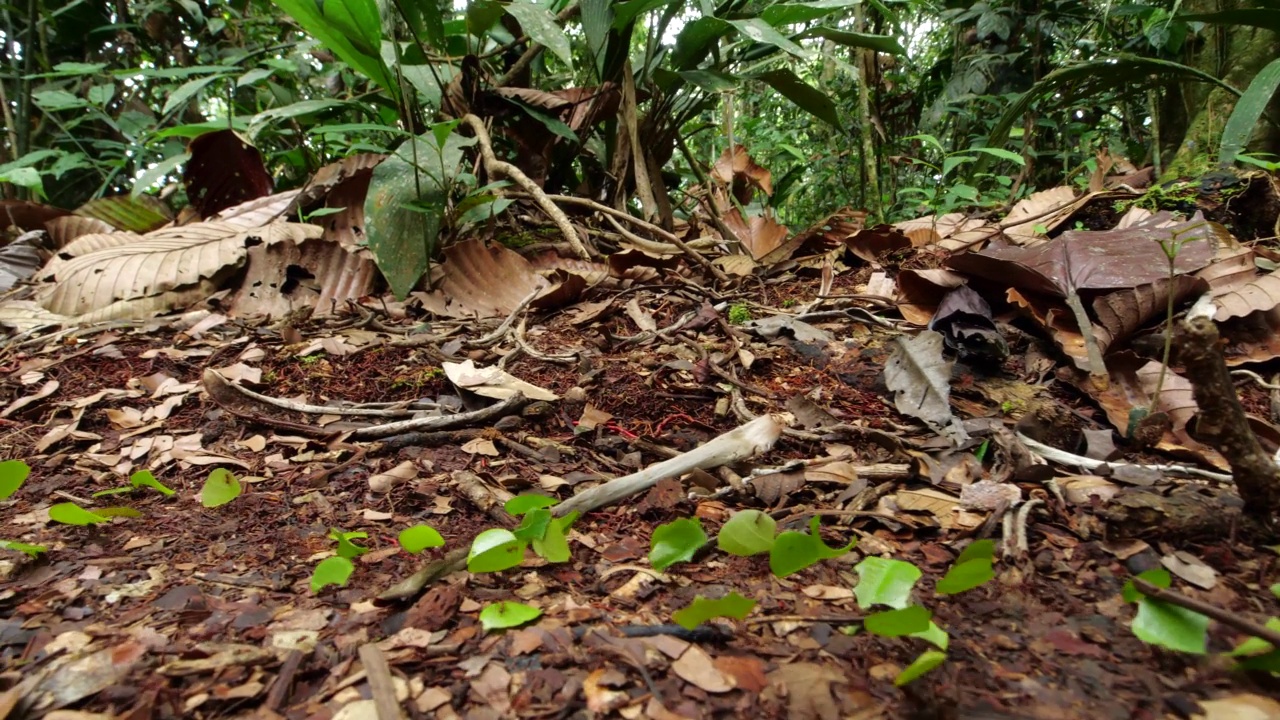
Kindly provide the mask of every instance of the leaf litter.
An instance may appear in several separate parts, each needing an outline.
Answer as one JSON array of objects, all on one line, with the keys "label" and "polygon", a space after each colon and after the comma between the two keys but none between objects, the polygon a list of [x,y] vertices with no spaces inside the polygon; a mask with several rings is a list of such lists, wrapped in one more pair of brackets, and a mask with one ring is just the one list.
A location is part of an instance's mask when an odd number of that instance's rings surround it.
[{"label": "leaf litter", "polygon": [[[24,486],[0,506],[0,538],[47,547],[46,553],[0,555],[0,652],[12,684],[0,704],[34,714],[76,710],[128,717],[367,717],[393,706],[416,717],[531,717],[582,710],[625,717],[951,717],[947,709],[1005,717],[1127,717],[1195,700],[1231,702],[1211,690],[1231,683],[1247,699],[1248,679],[1138,641],[1119,591],[1129,573],[1162,564],[1189,581],[1185,592],[1225,607],[1245,605],[1273,560],[1223,533],[1169,538],[1169,526],[1137,514],[1143,489],[1176,490],[1230,462],[1195,436],[1196,397],[1175,366],[1152,402],[1160,362],[1127,346],[1138,331],[1158,329],[1165,294],[1146,254],[1070,263],[1113,242],[1104,229],[1040,237],[1102,196],[1044,193],[1001,224],[950,216],[870,229],[854,214],[792,236],[766,216],[728,218],[750,258],[703,249],[718,267],[771,279],[747,285],[719,276],[676,248],[620,251],[597,263],[471,241],[447,249],[431,290],[400,300],[367,297],[373,275],[333,290],[345,271],[319,272],[309,293],[282,304],[245,290],[282,279],[292,256],[273,261],[253,249],[331,247],[348,270],[360,267],[353,220],[258,234],[299,195],[243,197],[210,180],[209,220],[164,228],[128,227],[46,267],[51,279],[0,307],[13,332],[1,354],[4,455],[32,466]],[[844,632],[864,616],[853,589],[868,559],[906,560],[918,568],[925,596],[971,539],[1002,536],[994,581],[928,606],[950,637],[947,662],[901,690],[892,682],[926,647],[910,639]],[[695,516],[711,537],[740,508],[768,511],[783,530],[803,530],[812,515],[828,517],[821,541],[833,551],[858,538],[856,550],[779,580],[763,559],[710,552],[655,572],[646,559],[657,526]],[[532,559],[504,573],[459,572],[457,555],[483,530],[518,530],[502,503],[535,490],[585,512],[568,530],[569,564]],[[1235,361],[1275,358],[1274,341],[1247,332],[1277,313],[1269,275],[1242,278],[1238,261],[1214,298]],[[1088,291],[1111,378],[1101,390],[1073,365],[1072,317],[1060,297]],[[122,277],[114,290],[70,291],[78,266],[116,268],[129,251],[171,275],[154,286]],[[671,616],[695,600],[733,593],[756,602],[750,614],[685,630]],[[768,172],[737,151],[716,169],[735,193],[768,192]],[[91,513],[127,505],[141,517],[103,516],[89,527],[49,522],[49,509],[64,502]],[[306,202],[368,177],[378,157],[330,170]],[[1171,418],[1143,445],[1127,438],[1132,411],[1154,404]],[[481,617],[502,602],[529,606],[529,625],[486,633]],[[423,523],[438,531],[446,546],[409,554],[396,543],[401,530]],[[347,581],[313,591],[312,570],[352,548]],[[1240,385],[1254,426],[1274,425],[1266,387]],[[1211,247],[1189,254],[1178,273],[1199,273],[1218,256]],[[976,252],[991,237],[1016,227],[1017,250]],[[218,250],[193,267],[174,255],[204,244]],[[128,484],[143,469],[175,494]],[[127,316],[133,321],[85,327],[67,319]],[[218,503],[200,502],[212,470],[218,473]],[[976,337],[999,353],[954,353]],[[1106,283],[1080,276],[1080,268],[1109,272]],[[1011,271],[1014,256],[1047,258]],[[1223,629],[1213,639],[1227,648],[1237,636]]]}]

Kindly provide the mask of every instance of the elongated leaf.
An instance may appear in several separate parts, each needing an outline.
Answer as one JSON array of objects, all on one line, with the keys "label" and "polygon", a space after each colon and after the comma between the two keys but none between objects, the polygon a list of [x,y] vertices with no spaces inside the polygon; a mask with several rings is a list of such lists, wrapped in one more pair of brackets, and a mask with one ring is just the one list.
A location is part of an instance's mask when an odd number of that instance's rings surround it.
[{"label": "elongated leaf", "polygon": [[1218,161],[1220,166],[1229,166],[1234,164],[1236,156],[1247,143],[1254,129],[1270,102],[1280,84],[1280,59],[1275,59],[1259,71],[1235,106],[1223,132]]},{"label": "elongated leaf", "polygon": [[518,21],[526,34],[535,42],[546,47],[570,68],[573,66],[571,45],[563,29],[558,23],[555,16],[545,6],[533,4],[527,0],[512,0],[506,7],[506,11]]},{"label": "elongated leaf", "polygon": [[1247,26],[1262,28],[1280,32],[1280,9],[1259,7],[1220,11],[1211,13],[1180,15],[1176,16],[1176,20]]},{"label": "elongated leaf", "polygon": [[320,6],[325,20],[342,31],[349,41],[363,54],[376,57],[380,55],[382,34],[379,12],[373,0],[325,0]]},{"label": "elongated leaf", "polygon": [[799,3],[779,3],[768,6],[761,13],[761,18],[766,22],[775,27],[801,23],[829,15],[836,11],[851,7],[857,4],[858,0],[816,0],[815,2]]},{"label": "elongated leaf", "polygon": [[806,83],[789,69],[778,69],[760,73],[755,77],[772,87],[798,107],[838,129],[842,129],[837,108],[829,95]]},{"label": "elongated leaf", "polygon": [[169,113],[192,98],[208,85],[223,76],[215,75],[189,81],[180,86],[171,93],[162,109],[163,114]]},{"label": "elongated leaf", "polygon": [[813,58],[813,52],[795,43],[771,25],[760,18],[749,18],[742,20],[733,20],[727,21],[744,36],[753,41],[773,46],[798,58],[806,60]]},{"label": "elongated leaf", "polygon": [[611,0],[584,0],[581,4],[581,21],[589,55],[598,77],[602,77],[604,72],[604,52],[615,17]]},{"label": "elongated leaf", "polygon": [[613,28],[619,30],[623,29],[643,13],[669,5],[674,0],[630,0],[617,4],[614,8]]},{"label": "elongated leaf", "polygon": [[896,38],[890,36],[852,32],[828,27],[818,27],[804,33],[799,37],[821,37],[835,43],[851,47],[860,47],[895,55],[906,55],[906,50]]},{"label": "elongated leaf", "polygon": [[[1078,64],[1053,71],[1037,82],[1016,101],[1007,108],[990,132],[986,146],[1000,147],[1008,140],[1011,129],[1024,118],[1025,114],[1035,101],[1060,93],[1065,93],[1065,89],[1074,85],[1080,85],[1092,90],[1120,85],[1128,86],[1138,82],[1148,82],[1150,78],[1195,80],[1212,84],[1238,96],[1241,92],[1211,75],[1192,67],[1171,61],[1122,54]],[[984,172],[991,156],[983,156],[974,167],[974,174]]]},{"label": "elongated leaf", "polygon": [[671,62],[671,69],[678,71],[694,69],[707,55],[714,42],[731,30],[731,26],[721,19],[709,16],[704,16],[684,26],[677,36]]},{"label": "elongated leaf", "polygon": [[359,51],[343,32],[322,16],[315,0],[272,0],[275,4],[296,20],[303,30],[318,40],[346,63],[389,92],[394,100],[399,98],[399,88],[386,65],[378,55],[371,55]]}]

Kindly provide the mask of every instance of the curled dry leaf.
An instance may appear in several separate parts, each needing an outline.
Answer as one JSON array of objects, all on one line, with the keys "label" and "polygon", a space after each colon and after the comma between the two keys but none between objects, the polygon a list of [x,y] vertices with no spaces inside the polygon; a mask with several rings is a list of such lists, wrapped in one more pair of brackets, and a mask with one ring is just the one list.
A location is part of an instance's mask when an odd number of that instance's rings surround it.
[{"label": "curled dry leaf", "polygon": [[368,478],[368,483],[371,491],[376,493],[385,494],[395,487],[416,478],[418,474],[417,465],[411,461],[406,460],[387,471],[373,475]]}]

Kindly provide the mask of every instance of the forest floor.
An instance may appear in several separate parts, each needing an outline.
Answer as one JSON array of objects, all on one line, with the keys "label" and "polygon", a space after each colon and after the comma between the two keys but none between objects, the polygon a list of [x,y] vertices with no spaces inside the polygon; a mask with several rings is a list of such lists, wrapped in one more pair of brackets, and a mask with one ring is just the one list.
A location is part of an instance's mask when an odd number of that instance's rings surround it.
[{"label": "forest floor", "polygon": [[[6,401],[38,396],[3,412],[0,449],[33,467],[24,489],[0,505],[0,537],[48,547],[36,560],[5,550],[0,561],[0,717],[225,718],[532,718],[1046,718],[1274,717],[1280,684],[1266,676],[1240,673],[1218,657],[1181,654],[1150,646],[1129,630],[1135,608],[1120,597],[1125,580],[1174,552],[1200,559],[1219,573],[1204,587],[1183,592],[1261,622],[1280,611],[1266,588],[1278,578],[1276,552],[1232,539],[1109,540],[1088,524],[1089,504],[1064,504],[1037,482],[1019,482],[1023,494],[1044,500],[1027,518],[1028,552],[997,558],[995,580],[955,596],[932,593],[966,541],[992,532],[985,513],[957,506],[961,487],[992,472],[979,461],[929,468],[941,456],[936,434],[897,411],[881,377],[898,331],[849,317],[813,322],[834,340],[823,345],[784,335],[765,341],[717,318],[686,339],[643,333],[630,301],[662,329],[709,299],[688,283],[660,281],[628,290],[593,290],[586,299],[613,312],[533,314],[525,339],[548,359],[519,355],[505,370],[560,397],[486,427],[359,442],[342,433],[359,424],[280,410],[257,419],[231,414],[201,388],[206,367],[251,384],[262,394],[312,403],[444,401],[457,394],[441,371],[437,347],[412,342],[415,320],[318,319],[277,329],[226,323],[185,331],[160,321],[5,351],[2,370]],[[570,534],[571,562],[552,565],[530,554],[521,568],[499,573],[451,573],[402,602],[375,601],[380,594],[502,519],[476,495],[539,491],[565,499],[579,486],[626,474],[742,425],[731,405],[758,415],[794,410],[800,395],[842,423],[843,432],[788,434],[738,472],[847,452],[842,472],[788,471],[712,494],[695,486],[724,484],[723,476],[696,472],[688,488],[672,482],[578,518]],[[844,511],[822,528],[831,547],[858,540],[853,552],[778,579],[764,557],[740,558],[713,551],[656,573],[647,561],[651,533],[662,523],[696,515],[710,535],[741,507],[780,511],[796,530],[807,526],[806,510]],[[863,618],[853,593],[858,562],[876,556],[912,562],[924,573],[914,593],[951,637],[945,663],[901,689],[892,680],[929,646],[921,640],[842,631]],[[1012,428],[1028,405],[999,400],[991,387],[1017,387],[1086,428],[1110,428],[1091,401],[1027,359],[1052,353],[1043,340],[1016,332],[1010,359],[1000,368],[956,368],[951,397],[959,418]],[[726,298],[760,317],[816,297],[817,277],[791,273]],[[750,616],[690,632],[672,625],[672,614],[695,599],[734,591],[758,602]],[[311,571],[334,550],[332,530],[368,533],[348,585],[311,591]],[[49,522],[49,505],[70,500],[86,508],[128,504],[142,514],[84,527]],[[541,618],[522,628],[485,632],[478,619],[481,608],[505,599],[540,607]],[[203,508],[198,493],[211,467],[226,467],[243,480],[243,494],[222,507]],[[411,556],[396,544],[398,531],[425,522],[444,535],[446,547]],[[167,497],[145,489],[93,499],[145,466],[177,494]],[[1226,652],[1243,636],[1213,623],[1209,650]],[[584,348],[590,360],[556,363],[550,355]],[[497,322],[464,328],[454,339],[480,338]],[[832,293],[855,292],[853,273],[836,277]],[[878,478],[866,468],[906,467],[900,477]],[[478,366],[498,361],[493,351],[472,350]],[[1245,403],[1265,408],[1267,397],[1254,388]]]}]

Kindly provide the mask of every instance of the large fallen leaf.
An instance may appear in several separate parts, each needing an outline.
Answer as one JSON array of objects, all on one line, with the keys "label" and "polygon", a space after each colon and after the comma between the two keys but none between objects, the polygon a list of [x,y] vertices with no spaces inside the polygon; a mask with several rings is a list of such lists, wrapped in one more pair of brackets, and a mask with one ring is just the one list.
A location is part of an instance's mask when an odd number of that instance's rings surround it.
[{"label": "large fallen leaf", "polygon": [[[1015,204],[1006,217],[1002,224],[1007,225],[1003,232],[1014,244],[1023,245],[1033,243],[1043,238],[1045,233],[1055,228],[1067,219],[1091,198],[1087,195],[1077,199],[1073,188],[1068,186],[1061,186],[1034,193]],[[1026,220],[1017,224],[1009,225],[1020,220]]]},{"label": "large fallen leaf", "polygon": [[452,245],[445,250],[445,261],[437,269],[442,276],[436,292],[420,297],[429,311],[448,317],[461,318],[507,317],[535,291],[544,290],[549,283],[538,275],[530,262],[518,253],[498,245],[490,245],[480,240],[473,240]]},{"label": "large fallen leaf", "polygon": [[[39,299],[44,308],[63,315],[80,316],[111,307],[114,317],[144,317],[167,309],[148,302],[171,292],[182,292],[191,288],[200,288],[202,292],[244,264],[249,246],[275,243],[287,240],[295,242],[320,235],[321,229],[315,226],[278,222],[249,231],[223,223],[207,222],[155,231],[126,244],[114,245],[79,256],[57,267],[54,283],[40,294]],[[87,242],[93,235],[76,241]]]},{"label": "large fallen leaf", "polygon": [[899,338],[885,369],[885,380],[889,389],[895,392],[895,407],[903,414],[918,418],[957,445],[967,439],[967,433],[951,413],[949,397],[952,363],[943,357],[943,335],[932,331],[925,331],[912,338]]}]

